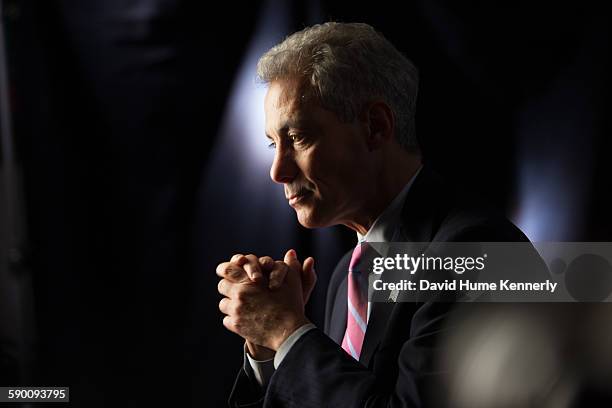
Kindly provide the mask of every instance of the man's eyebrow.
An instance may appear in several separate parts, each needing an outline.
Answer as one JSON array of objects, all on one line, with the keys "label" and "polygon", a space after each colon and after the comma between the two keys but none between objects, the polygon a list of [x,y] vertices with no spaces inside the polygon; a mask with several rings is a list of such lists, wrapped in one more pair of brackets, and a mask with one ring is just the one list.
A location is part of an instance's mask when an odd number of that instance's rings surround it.
[{"label": "man's eyebrow", "polygon": [[300,118],[291,119],[287,119],[282,125],[279,130],[279,133],[286,133],[291,129],[302,129],[307,127],[307,123],[304,118],[300,117]]},{"label": "man's eyebrow", "polygon": [[[288,119],[290,120],[285,121],[282,126],[278,129],[277,133],[281,135],[284,135],[288,133],[289,129],[298,127],[298,123],[299,122]],[[265,135],[268,139],[273,140],[275,139],[267,132],[266,131]]]},{"label": "man's eyebrow", "polygon": [[[276,131],[279,135],[284,136],[288,134],[290,129],[299,129],[308,130],[307,122],[305,122],[304,118],[298,118],[296,119],[290,118],[285,120],[282,124],[280,128]],[[271,140],[275,139],[266,131],[265,136]]]}]

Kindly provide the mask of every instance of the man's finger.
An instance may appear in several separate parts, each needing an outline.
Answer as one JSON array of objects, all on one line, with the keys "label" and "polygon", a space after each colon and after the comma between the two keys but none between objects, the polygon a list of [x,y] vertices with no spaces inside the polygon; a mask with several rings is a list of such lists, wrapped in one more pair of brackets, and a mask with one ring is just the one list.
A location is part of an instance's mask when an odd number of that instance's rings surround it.
[{"label": "man's finger", "polygon": [[223,317],[223,323],[224,327],[230,331],[234,332],[234,333],[238,334],[238,331],[233,318],[231,316],[227,315]]},{"label": "man's finger", "polygon": [[216,269],[216,273],[219,277],[230,280],[236,282],[240,282],[248,278],[246,271],[241,267],[231,262],[225,262],[218,265]]},{"label": "man's finger", "polygon": [[269,276],[269,289],[276,289],[280,287],[284,281],[288,271],[288,265],[284,262],[280,261],[276,261],[272,270]]},{"label": "man's finger", "polygon": [[259,258],[252,254],[245,256],[247,262],[242,266],[247,273],[249,277],[253,282],[257,282],[263,279],[263,274],[259,262]]},{"label": "man's finger", "polygon": [[230,262],[239,264],[240,266],[246,262],[247,261],[246,257],[242,254],[236,254],[231,257]]},{"label": "man's finger", "polygon": [[221,279],[218,284],[218,292],[222,295],[227,297],[231,299],[232,298],[231,294],[233,287],[233,283],[226,279]]},{"label": "man's finger", "polygon": [[264,256],[259,258],[259,261],[262,271],[269,272],[272,270],[275,265],[275,263],[274,259],[269,256]]},{"label": "man's finger", "polygon": [[221,300],[219,303],[219,310],[224,314],[229,315],[231,314],[229,308],[231,300],[229,298],[225,297],[221,299]]},{"label": "man's finger", "polygon": [[314,267],[314,258],[310,257],[305,260],[303,264],[302,277],[302,286],[304,303],[306,303],[308,300],[317,280],[317,276]]},{"label": "man's finger", "polygon": [[297,273],[301,274],[302,270],[302,268],[301,264],[297,258],[297,254],[295,250],[291,249],[286,252],[284,259],[284,262],[293,270]]},{"label": "man's finger", "polygon": [[302,278],[303,282],[315,284],[317,278],[314,267],[315,261],[313,257],[308,257],[304,262],[302,270],[303,280]]},{"label": "man's finger", "polygon": [[225,269],[232,263],[228,262],[222,262],[224,263],[220,263],[216,268],[216,273],[219,277],[224,278],[225,278],[226,273]]}]

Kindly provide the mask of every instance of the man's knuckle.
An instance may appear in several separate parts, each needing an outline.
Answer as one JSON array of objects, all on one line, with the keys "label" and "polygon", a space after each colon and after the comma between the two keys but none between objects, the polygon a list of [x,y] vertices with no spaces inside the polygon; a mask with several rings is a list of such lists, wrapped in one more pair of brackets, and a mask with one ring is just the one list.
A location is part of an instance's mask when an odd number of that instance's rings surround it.
[{"label": "man's knuckle", "polygon": [[240,315],[244,313],[245,311],[245,306],[244,302],[236,302],[233,309],[235,315]]},{"label": "man's knuckle", "polygon": [[226,271],[226,273],[227,275],[233,278],[238,277],[241,273],[241,268],[238,267],[234,265],[229,265]]},{"label": "man's knuckle", "polygon": [[238,262],[245,256],[242,254],[236,254],[232,256],[231,261],[232,262]]},{"label": "man's knuckle", "polygon": [[217,275],[224,275],[229,264],[228,262],[222,262],[224,263],[220,263],[216,268],[216,271]]},{"label": "man's knuckle", "polygon": [[238,329],[235,324],[234,320],[230,318],[228,318],[226,322],[224,322],[225,327],[229,330],[235,333],[239,330]]},{"label": "man's knuckle", "polygon": [[247,297],[248,297],[246,292],[242,290],[240,290],[236,292],[235,297],[237,303],[240,304],[244,303],[247,299]]}]

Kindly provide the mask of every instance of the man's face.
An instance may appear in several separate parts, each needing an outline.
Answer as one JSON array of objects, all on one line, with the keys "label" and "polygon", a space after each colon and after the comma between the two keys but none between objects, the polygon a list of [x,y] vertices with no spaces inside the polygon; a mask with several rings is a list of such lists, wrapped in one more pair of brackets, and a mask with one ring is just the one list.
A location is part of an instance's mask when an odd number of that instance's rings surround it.
[{"label": "man's face", "polygon": [[275,81],[270,84],[265,100],[266,134],[271,140],[271,146],[275,147],[275,156],[270,172],[271,180],[284,185],[284,191],[290,206],[296,210],[299,223],[308,228],[321,227],[350,222],[359,217],[364,208],[364,203],[372,180],[375,176],[368,161],[369,157],[366,141],[366,126],[357,120],[352,123],[343,123],[336,114],[321,107],[317,101],[312,98],[303,98],[296,83],[292,81]]}]

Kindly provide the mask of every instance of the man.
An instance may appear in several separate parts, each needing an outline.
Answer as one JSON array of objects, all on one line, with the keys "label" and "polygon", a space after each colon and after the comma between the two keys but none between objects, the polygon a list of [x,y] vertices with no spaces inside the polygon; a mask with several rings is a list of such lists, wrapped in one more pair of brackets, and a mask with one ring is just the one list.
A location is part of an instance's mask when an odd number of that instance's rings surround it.
[{"label": "man", "polygon": [[[310,229],[342,224],[356,231],[359,242],[502,241],[525,241],[524,235],[501,216],[459,197],[422,162],[414,124],[418,78],[416,68],[381,35],[366,24],[325,23],[297,32],[262,56],[258,65],[258,76],[269,86],[265,100],[266,134],[276,152],[270,172],[271,179],[283,185],[286,196],[301,225]],[[246,339],[245,363],[238,376],[230,400],[230,406],[299,407],[421,406],[428,402],[428,388],[439,381],[435,363],[438,338],[452,303],[367,303],[363,281],[357,278],[361,254],[359,245],[339,262],[332,276],[328,290],[324,331],[311,325],[304,314],[304,307],[315,281],[313,258],[306,259],[302,265],[293,250],[288,251],[283,261],[252,255],[237,255],[217,268],[220,292],[224,297],[218,306],[224,314],[223,326]]]}]

